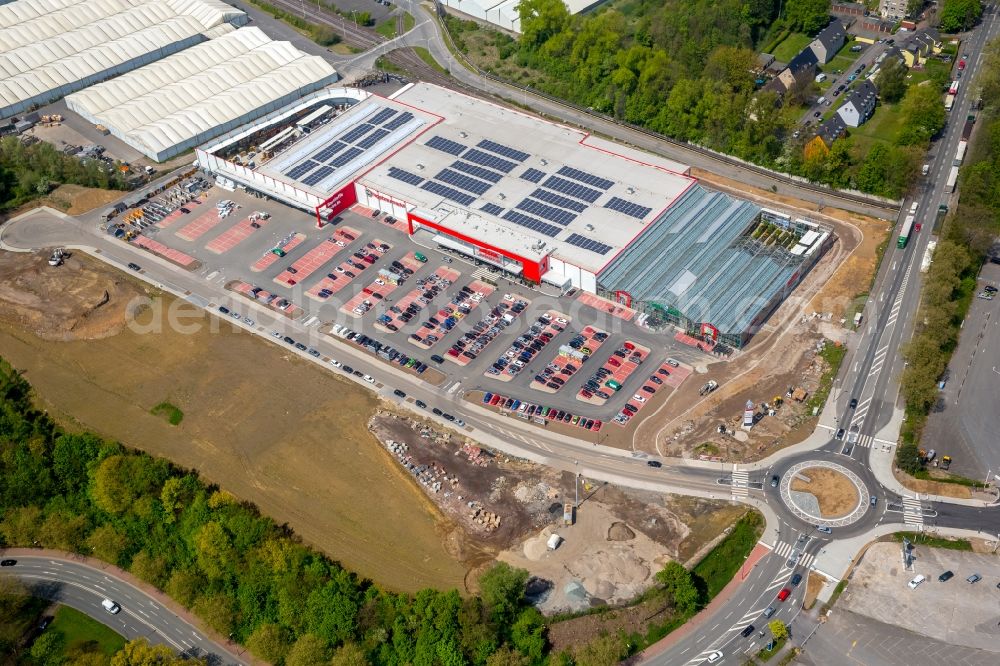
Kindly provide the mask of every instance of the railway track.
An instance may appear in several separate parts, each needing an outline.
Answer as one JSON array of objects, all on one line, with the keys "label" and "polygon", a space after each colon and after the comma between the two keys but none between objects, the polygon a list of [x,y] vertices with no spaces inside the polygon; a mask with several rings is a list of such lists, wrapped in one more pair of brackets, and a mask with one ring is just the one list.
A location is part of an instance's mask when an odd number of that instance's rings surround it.
[{"label": "railway track", "polygon": [[[274,5],[313,23],[330,27],[342,36],[344,44],[367,51],[382,45],[389,41],[374,31],[357,25],[352,21],[316,6],[291,0],[268,0]],[[405,46],[387,52],[384,56],[395,66],[405,70],[421,80],[451,87],[461,85],[453,78],[440,72],[422,60],[413,49]]]}]

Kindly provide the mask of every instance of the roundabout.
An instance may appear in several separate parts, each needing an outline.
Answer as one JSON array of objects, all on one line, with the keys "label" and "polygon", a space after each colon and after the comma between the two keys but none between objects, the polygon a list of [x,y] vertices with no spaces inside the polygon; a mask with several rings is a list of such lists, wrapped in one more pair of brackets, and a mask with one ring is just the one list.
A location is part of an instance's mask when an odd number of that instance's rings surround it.
[{"label": "roundabout", "polygon": [[809,460],[796,463],[785,472],[780,484],[780,497],[791,512],[803,520],[818,526],[833,527],[843,527],[851,525],[862,519],[869,506],[869,491],[859,476],[842,465],[826,461]]}]

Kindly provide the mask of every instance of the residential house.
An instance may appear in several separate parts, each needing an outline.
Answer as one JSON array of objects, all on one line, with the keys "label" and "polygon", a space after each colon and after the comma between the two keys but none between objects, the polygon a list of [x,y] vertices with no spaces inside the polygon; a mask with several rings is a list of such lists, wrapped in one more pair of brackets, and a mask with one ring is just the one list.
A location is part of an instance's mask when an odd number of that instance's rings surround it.
[{"label": "residential house", "polygon": [[816,136],[824,142],[827,146],[831,145],[837,139],[846,135],[847,127],[844,122],[838,114],[834,114],[822,123],[816,129]]},{"label": "residential house", "polygon": [[762,53],[757,56],[755,73],[761,74],[767,71],[771,67],[775,60],[774,55],[765,53]]},{"label": "residential house", "polygon": [[871,17],[866,17],[861,19],[855,24],[855,28],[860,32],[876,36],[878,38],[891,38],[895,24],[893,21],[886,21]]},{"label": "residential house", "polygon": [[837,110],[837,114],[848,127],[858,127],[864,124],[873,115],[877,100],[877,89],[870,81],[864,80],[847,94],[845,101]]},{"label": "residential house", "polygon": [[808,47],[815,55],[816,59],[819,64],[828,64],[844,45],[846,36],[844,28],[839,20],[833,20],[827,27],[823,29],[809,45]]},{"label": "residential house", "polygon": [[815,53],[807,47],[794,57],[788,65],[777,77],[783,85],[786,91],[805,80],[812,79],[815,75],[817,60]]},{"label": "residential house", "polygon": [[907,10],[908,0],[880,0],[879,9],[880,16],[884,19],[896,21],[905,17]]},{"label": "residential house", "polygon": [[930,56],[941,52],[942,46],[937,31],[932,29],[916,32],[911,37],[901,49],[900,54],[904,61],[907,67],[921,66]]}]

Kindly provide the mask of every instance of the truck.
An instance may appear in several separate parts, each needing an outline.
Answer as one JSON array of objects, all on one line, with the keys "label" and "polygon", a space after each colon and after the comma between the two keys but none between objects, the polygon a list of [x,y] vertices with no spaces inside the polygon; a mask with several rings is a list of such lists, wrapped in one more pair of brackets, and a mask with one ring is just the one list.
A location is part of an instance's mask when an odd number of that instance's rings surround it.
[{"label": "truck", "polygon": [[951,84],[948,91],[950,95],[957,95],[959,88],[960,80],[956,78]]},{"label": "truck", "polygon": [[955,99],[955,94],[948,94],[945,98],[944,106],[946,111],[949,112],[951,111],[954,105]]},{"label": "truck", "polygon": [[949,456],[943,455],[940,460],[939,467],[944,470],[948,470],[953,459]]},{"label": "truck", "polygon": [[965,154],[967,149],[968,143],[965,139],[959,141],[958,147],[953,162],[953,166],[957,167],[961,165],[964,159]]},{"label": "truck", "polygon": [[946,192],[954,192],[957,182],[959,171],[959,166],[952,166],[946,183]]},{"label": "truck", "polygon": [[710,380],[702,386],[699,392],[699,395],[705,395],[717,389],[718,383],[714,380]]},{"label": "truck", "polygon": [[915,219],[913,215],[908,215],[905,219],[900,231],[897,241],[897,246],[900,250],[905,248],[912,233],[913,224]]},{"label": "truck", "polygon": [[933,254],[936,248],[936,241],[931,239],[928,243],[921,261],[920,269],[921,273],[927,273],[933,260]]},{"label": "truck", "polygon": [[565,526],[569,526],[573,525],[574,521],[574,504],[570,502],[566,502],[563,506],[563,522]]}]

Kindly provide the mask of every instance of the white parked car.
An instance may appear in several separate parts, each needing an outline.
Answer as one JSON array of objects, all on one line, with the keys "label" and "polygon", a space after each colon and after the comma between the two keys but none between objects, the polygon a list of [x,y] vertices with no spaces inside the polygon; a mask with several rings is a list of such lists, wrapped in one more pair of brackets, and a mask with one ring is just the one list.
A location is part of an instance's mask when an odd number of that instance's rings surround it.
[{"label": "white parked car", "polygon": [[635,394],[633,397],[633,400],[640,403],[644,403],[647,399],[639,394]]},{"label": "white parked car", "polygon": [[330,358],[329,362],[330,364],[335,367],[340,368],[342,367],[342,363],[335,359]]},{"label": "white parked car", "polygon": [[909,580],[908,586],[911,590],[915,590],[919,585],[926,581],[926,576],[921,574],[918,575],[910,581]]},{"label": "white parked car", "polygon": [[367,374],[363,376],[364,381],[374,384],[375,379],[371,376]]},{"label": "white parked car", "polygon": [[105,598],[102,602],[102,606],[107,612],[111,614],[115,614],[119,613],[121,609],[119,605],[115,602],[109,599]]}]

